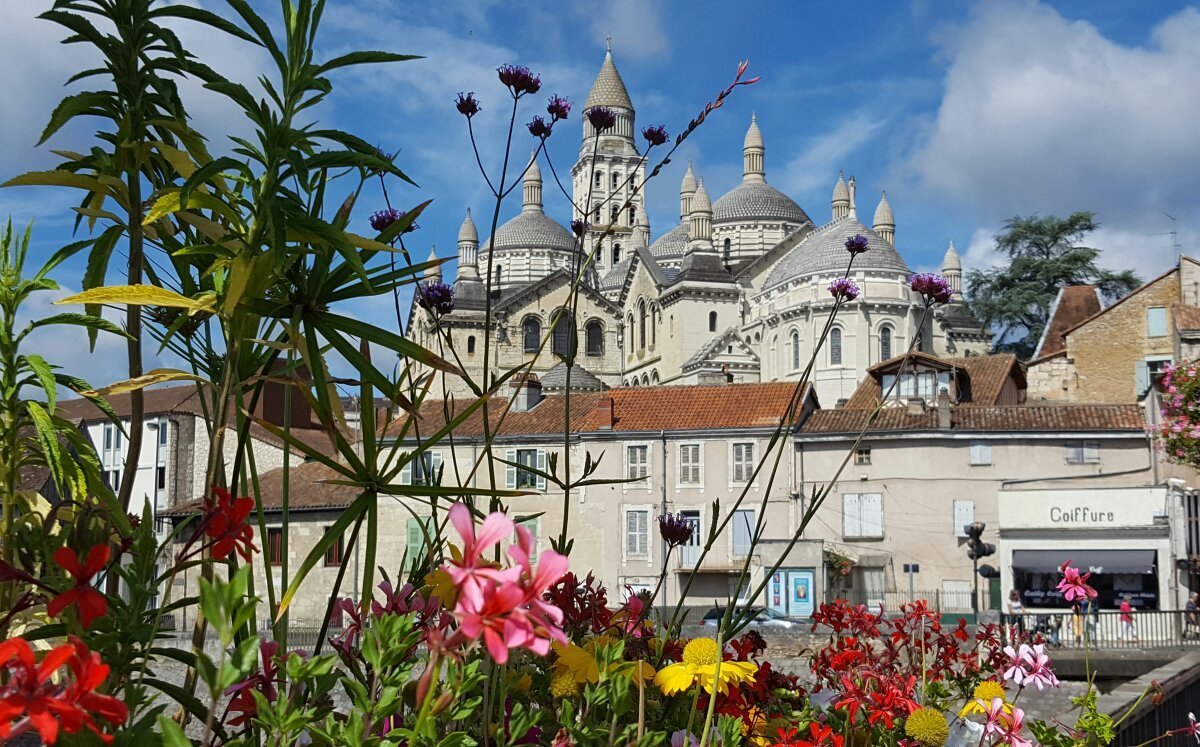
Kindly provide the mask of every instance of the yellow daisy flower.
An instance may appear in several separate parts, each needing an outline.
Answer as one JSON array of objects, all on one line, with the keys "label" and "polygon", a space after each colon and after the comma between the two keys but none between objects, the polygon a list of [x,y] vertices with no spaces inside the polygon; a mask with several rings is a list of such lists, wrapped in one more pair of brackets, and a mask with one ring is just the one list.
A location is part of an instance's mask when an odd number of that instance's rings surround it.
[{"label": "yellow daisy flower", "polygon": [[944,714],[938,710],[923,707],[915,711],[905,719],[905,734],[924,747],[943,747],[949,737],[949,724]]},{"label": "yellow daisy flower", "polygon": [[581,691],[580,685],[569,670],[562,670],[554,674],[551,680],[549,691],[552,696],[559,699],[576,697],[580,695]]},{"label": "yellow daisy flower", "polygon": [[1001,698],[1004,702],[1004,711],[1011,713],[1011,705],[1008,704],[1003,684],[994,681],[986,680],[979,683],[973,693],[973,699],[967,702],[959,712],[960,718],[969,715],[986,713],[987,709],[995,698]]},{"label": "yellow daisy flower", "polygon": [[[723,695],[736,683],[752,679],[757,671],[757,665],[751,662],[721,661],[718,675],[716,665],[721,655],[716,642],[708,638],[694,638],[685,646],[682,661],[663,668],[655,675],[654,683],[667,696],[687,691],[697,682],[705,691],[711,694],[716,691]],[[719,682],[714,681],[719,677]]]},{"label": "yellow daisy flower", "polygon": [[565,672],[570,673],[575,682],[581,683],[586,682],[596,683],[599,679],[599,671],[597,662],[592,653],[570,642],[565,646],[555,641],[551,647],[559,655],[553,665],[556,675]]}]

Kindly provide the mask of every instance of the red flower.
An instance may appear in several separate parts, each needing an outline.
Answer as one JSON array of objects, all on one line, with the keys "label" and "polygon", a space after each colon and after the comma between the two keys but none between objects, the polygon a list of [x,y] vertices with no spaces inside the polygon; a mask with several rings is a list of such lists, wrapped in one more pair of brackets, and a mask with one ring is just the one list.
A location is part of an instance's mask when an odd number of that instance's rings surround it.
[{"label": "red flower", "polygon": [[254,506],[254,500],[249,497],[233,498],[227,490],[220,488],[214,488],[214,492],[218,499],[217,505],[211,507],[205,531],[208,537],[213,540],[211,554],[214,559],[224,559],[235,549],[247,563],[251,561],[251,552],[258,550],[252,543],[254,534],[253,529],[246,520]]},{"label": "red flower", "polygon": [[812,722],[809,726],[809,738],[800,740],[794,743],[798,747],[842,747],[843,743],[843,737],[834,733],[833,729],[828,725]]},{"label": "red flower", "polygon": [[95,545],[88,551],[86,563],[81,563],[76,551],[66,547],[60,548],[53,555],[54,560],[75,579],[73,587],[53,598],[47,606],[47,613],[53,617],[58,617],[65,608],[72,604],[76,605],[84,629],[89,629],[95,618],[104,616],[107,611],[107,600],[91,583],[94,576],[105,568],[110,556],[110,548],[106,545]]},{"label": "red flower", "polygon": [[[123,723],[128,717],[127,706],[116,698],[94,692],[108,676],[109,666],[102,663],[98,654],[89,651],[80,639],[72,637],[70,643],[53,649],[36,665],[32,647],[22,638],[12,638],[0,644],[0,666],[8,671],[8,681],[0,690],[0,739],[7,739],[35,729],[46,744],[55,744],[60,731],[70,734],[77,733],[85,727],[97,734],[102,741],[110,744],[114,737],[101,733],[93,717],[93,712],[113,724]],[[65,664],[71,671],[73,678],[64,685],[56,685],[51,678]]]}]

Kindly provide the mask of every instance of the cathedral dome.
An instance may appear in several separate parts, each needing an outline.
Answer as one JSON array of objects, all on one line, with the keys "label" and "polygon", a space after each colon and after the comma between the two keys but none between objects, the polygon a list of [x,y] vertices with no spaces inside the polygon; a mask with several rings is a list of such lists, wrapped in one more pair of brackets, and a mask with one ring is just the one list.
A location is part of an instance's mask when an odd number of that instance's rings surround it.
[{"label": "cathedral dome", "polygon": [[[573,251],[575,247],[575,240],[572,234],[565,228],[539,210],[535,211],[524,211],[502,225],[497,229],[494,242],[496,250],[513,249],[540,248],[567,251]],[[484,241],[480,249],[486,252],[491,245],[491,241]]]},{"label": "cathedral dome", "polygon": [[875,232],[853,217],[834,222],[812,233],[788,252],[771,271],[764,285],[764,289],[772,288],[797,277],[821,273],[842,272],[850,259],[845,247],[846,240],[855,235],[862,235],[868,239],[868,250],[857,257],[854,263],[854,270],[881,270],[907,274],[911,271],[895,248]]},{"label": "cathedral dome", "polygon": [[713,207],[713,224],[718,225],[723,223],[753,220],[782,221],[800,224],[811,222],[808,216],[798,204],[779,190],[762,181],[744,181],[717,200]]},{"label": "cathedral dome", "polygon": [[689,236],[689,225],[685,222],[678,225],[654,241],[649,248],[652,255],[655,259],[666,260],[682,258],[687,249]]}]

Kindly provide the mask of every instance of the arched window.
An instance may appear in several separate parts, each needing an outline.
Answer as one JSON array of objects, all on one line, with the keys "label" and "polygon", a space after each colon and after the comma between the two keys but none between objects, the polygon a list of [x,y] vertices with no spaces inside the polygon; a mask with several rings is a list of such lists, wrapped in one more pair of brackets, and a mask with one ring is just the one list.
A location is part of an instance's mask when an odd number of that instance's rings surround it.
[{"label": "arched window", "polygon": [[524,320],[522,329],[523,333],[523,348],[525,353],[537,352],[540,345],[541,331],[540,322],[534,317],[528,317]]},{"label": "arched window", "polygon": [[568,309],[560,309],[556,315],[552,336],[552,352],[557,355],[567,356],[573,353],[573,347],[574,327],[571,314]]},{"label": "arched window", "polygon": [[636,206],[630,204],[629,211],[629,225],[633,226],[637,224],[636,215]]},{"label": "arched window", "polygon": [[777,354],[778,346],[778,334],[771,338],[769,346],[769,350],[767,358],[768,366],[768,378],[774,380],[777,376],[777,369],[779,365]]},{"label": "arched window", "polygon": [[502,265],[497,264],[494,269],[494,286],[499,286],[501,282],[502,272]]},{"label": "arched window", "polygon": [[603,328],[599,320],[594,319],[587,322],[585,327],[586,349],[586,355],[591,356],[602,356],[604,352],[604,337]]},{"label": "arched window", "polygon": [[594,187],[601,187],[603,183],[603,171],[597,170],[594,176]]},{"label": "arched window", "polygon": [[601,207],[599,203],[594,204],[594,214],[593,221],[598,224],[601,219]]},{"label": "arched window", "polygon": [[647,314],[646,305],[644,300],[639,300],[638,305],[639,329],[639,338],[640,342],[639,349],[644,349],[647,341]]},{"label": "arched window", "polygon": [[830,360],[831,365],[842,365],[842,333],[840,328],[834,327],[830,332],[829,340]]},{"label": "arched window", "polygon": [[656,370],[652,373],[651,382],[652,385],[658,385],[660,382],[659,376]]},{"label": "arched window", "polygon": [[717,331],[717,319],[718,319],[716,311],[710,311],[708,319],[709,325],[709,331],[713,332]]},{"label": "arched window", "polygon": [[468,336],[467,341],[467,354],[475,354],[475,336]]},{"label": "arched window", "polygon": [[657,305],[652,303],[650,307],[651,320],[650,337],[650,341],[651,345],[655,345],[657,336],[657,326],[659,325],[660,321],[659,311]]},{"label": "arched window", "polygon": [[800,341],[800,334],[796,331],[791,332],[791,338],[792,370],[799,370],[801,362]]},{"label": "arched window", "polygon": [[648,386],[650,382],[648,376],[644,373],[642,376],[642,386]]},{"label": "arched window", "polygon": [[619,220],[619,216],[620,206],[615,203],[611,205],[611,209],[610,214],[611,218],[610,222],[616,224]]},{"label": "arched window", "polygon": [[620,262],[621,258],[621,245],[618,243],[614,243],[612,249],[612,266],[616,266]]},{"label": "arched window", "polygon": [[634,318],[632,313],[627,315],[626,328],[626,333],[628,344],[626,350],[630,352],[636,347],[636,342],[634,332]]},{"label": "arched window", "polygon": [[611,189],[614,190],[618,189],[620,182],[620,172],[612,172],[611,177]]},{"label": "arched window", "polygon": [[729,265],[731,253],[731,241],[729,238],[725,238],[723,244],[723,252],[724,262]]},{"label": "arched window", "polygon": [[881,361],[889,360],[892,356],[892,330],[890,326],[885,325],[880,328],[879,338],[880,356]]}]

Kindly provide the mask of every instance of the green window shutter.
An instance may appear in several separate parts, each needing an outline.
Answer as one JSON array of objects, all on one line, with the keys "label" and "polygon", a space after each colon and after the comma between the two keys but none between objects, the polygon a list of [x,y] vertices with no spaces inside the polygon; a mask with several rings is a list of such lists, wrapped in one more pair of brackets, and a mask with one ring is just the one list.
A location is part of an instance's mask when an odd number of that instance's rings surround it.
[{"label": "green window shutter", "polygon": [[1149,367],[1147,361],[1136,361],[1136,396],[1140,396],[1147,392],[1151,385]]},{"label": "green window shutter", "polygon": [[[547,453],[545,449],[537,449],[537,469],[544,474],[547,470]],[[537,486],[538,490],[545,491],[547,487],[547,482],[545,476],[537,475]]]},{"label": "green window shutter", "polygon": [[412,463],[410,460],[402,469],[400,475],[400,483],[403,485],[412,485]]},{"label": "green window shutter", "polygon": [[520,525],[530,532],[533,538],[533,548],[530,555],[530,560],[535,562],[538,555],[538,518],[530,518],[521,521]]},{"label": "green window shutter", "polygon": [[407,522],[406,565],[411,565],[418,558],[424,555],[425,540],[424,531],[424,521],[413,517],[408,517]]},{"label": "green window shutter", "polygon": [[507,462],[505,472],[505,485],[507,489],[515,489],[517,481],[517,469],[515,465],[516,459],[516,449],[506,449],[505,458]]}]

